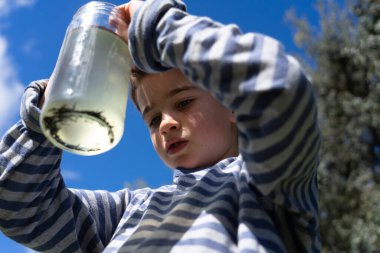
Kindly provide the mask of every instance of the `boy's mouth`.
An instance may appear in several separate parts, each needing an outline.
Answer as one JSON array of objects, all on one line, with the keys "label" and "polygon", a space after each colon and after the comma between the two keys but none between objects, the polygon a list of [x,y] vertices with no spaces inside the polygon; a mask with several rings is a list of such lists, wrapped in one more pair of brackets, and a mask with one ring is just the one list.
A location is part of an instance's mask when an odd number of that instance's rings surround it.
[{"label": "boy's mouth", "polygon": [[178,140],[173,140],[166,143],[166,150],[167,154],[171,155],[177,153],[181,150],[187,145],[188,141],[181,139],[182,140],[176,139]]}]

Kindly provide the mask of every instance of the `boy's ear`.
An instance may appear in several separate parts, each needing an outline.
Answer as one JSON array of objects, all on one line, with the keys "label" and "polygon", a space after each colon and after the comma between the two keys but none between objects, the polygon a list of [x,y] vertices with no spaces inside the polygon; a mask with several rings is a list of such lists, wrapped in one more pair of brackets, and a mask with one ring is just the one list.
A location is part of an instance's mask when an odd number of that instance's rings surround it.
[{"label": "boy's ear", "polygon": [[231,123],[235,123],[236,125],[237,121],[236,116],[234,112],[235,111],[231,111],[230,113],[230,117],[229,118]]}]

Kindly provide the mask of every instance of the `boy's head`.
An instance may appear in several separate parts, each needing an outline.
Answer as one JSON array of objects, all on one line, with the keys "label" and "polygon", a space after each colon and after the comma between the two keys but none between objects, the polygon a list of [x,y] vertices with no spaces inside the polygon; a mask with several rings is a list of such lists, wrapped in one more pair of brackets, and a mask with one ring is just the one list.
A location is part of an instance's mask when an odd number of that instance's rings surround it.
[{"label": "boy's head", "polygon": [[210,166],[221,160],[238,154],[236,120],[233,112],[225,107],[207,92],[195,86],[177,69],[172,69],[163,73],[153,74],[146,74],[136,69],[132,71],[131,85],[132,83],[132,98],[136,106],[141,113],[150,133],[151,140],[156,151],[162,160],[171,168],[200,168]]}]

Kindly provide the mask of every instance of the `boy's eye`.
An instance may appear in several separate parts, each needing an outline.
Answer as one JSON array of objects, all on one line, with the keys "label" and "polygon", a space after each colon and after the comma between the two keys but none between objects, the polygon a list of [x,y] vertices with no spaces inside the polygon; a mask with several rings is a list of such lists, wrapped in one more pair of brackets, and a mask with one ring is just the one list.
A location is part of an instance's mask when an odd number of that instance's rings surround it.
[{"label": "boy's eye", "polygon": [[155,127],[156,127],[160,124],[161,120],[161,116],[157,115],[158,116],[154,116],[151,120],[150,119],[149,126],[154,128]]},{"label": "boy's eye", "polygon": [[184,109],[189,106],[194,99],[186,99],[181,101],[177,104],[177,108],[181,110],[182,109]]}]

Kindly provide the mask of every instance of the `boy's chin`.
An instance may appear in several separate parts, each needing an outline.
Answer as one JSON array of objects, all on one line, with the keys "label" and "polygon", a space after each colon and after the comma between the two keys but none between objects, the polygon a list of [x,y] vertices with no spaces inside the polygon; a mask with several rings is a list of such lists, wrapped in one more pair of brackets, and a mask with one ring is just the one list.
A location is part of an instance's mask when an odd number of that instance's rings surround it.
[{"label": "boy's chin", "polygon": [[217,163],[217,162],[213,163],[206,163],[190,164],[186,164],[184,163],[180,164],[180,163],[176,165],[172,166],[168,166],[173,169],[189,170],[193,170],[195,171],[205,169],[210,167]]}]

